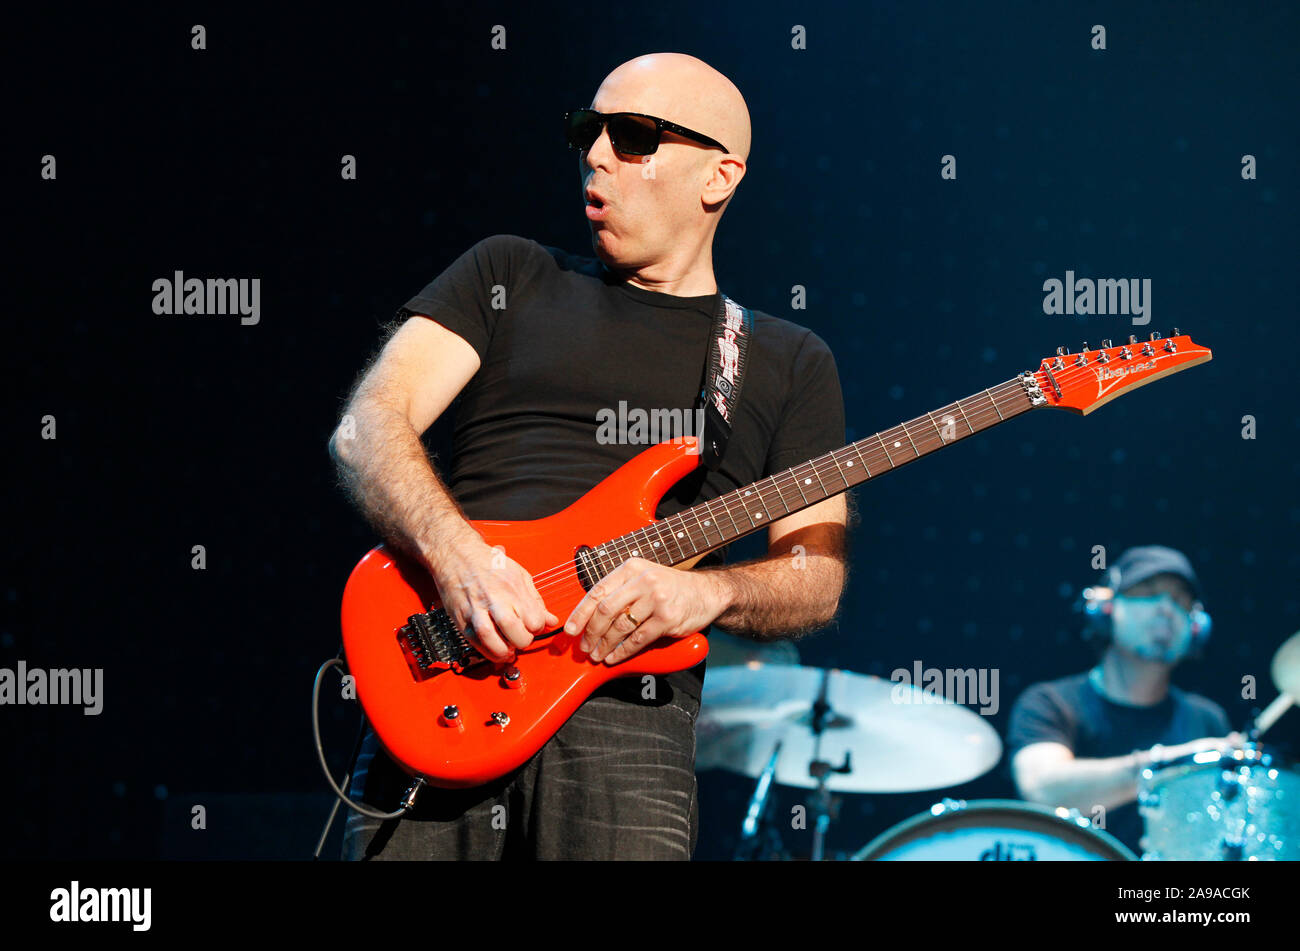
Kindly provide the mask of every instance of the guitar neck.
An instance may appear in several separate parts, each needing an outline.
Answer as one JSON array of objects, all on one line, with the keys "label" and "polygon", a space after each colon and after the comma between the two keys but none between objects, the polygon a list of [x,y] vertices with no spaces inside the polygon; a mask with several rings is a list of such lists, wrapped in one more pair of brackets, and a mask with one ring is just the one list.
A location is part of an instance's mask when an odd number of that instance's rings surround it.
[{"label": "guitar neck", "polygon": [[813,505],[1042,404],[1042,400],[1031,393],[1032,380],[1016,378],[850,444],[660,520],[644,528],[608,541],[592,550],[603,575],[632,557],[642,557],[666,565],[680,564],[766,527],[769,523]]}]

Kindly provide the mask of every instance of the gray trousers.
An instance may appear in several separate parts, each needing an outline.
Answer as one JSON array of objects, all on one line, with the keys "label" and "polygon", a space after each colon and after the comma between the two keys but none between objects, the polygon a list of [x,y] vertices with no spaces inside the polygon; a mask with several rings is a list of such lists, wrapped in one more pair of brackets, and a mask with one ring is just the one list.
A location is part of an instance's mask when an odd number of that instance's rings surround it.
[{"label": "gray trousers", "polygon": [[[637,680],[616,681],[594,694],[534,757],[512,774],[486,786],[457,790],[425,787],[413,811],[399,820],[378,820],[350,811],[341,852],[345,860],[463,860],[532,859],[611,860],[690,859],[698,834],[698,793],[694,771],[697,700],[677,690],[668,701],[642,701],[636,696]],[[393,811],[411,778],[390,760],[372,733],[365,738],[349,795],[381,811]]]}]

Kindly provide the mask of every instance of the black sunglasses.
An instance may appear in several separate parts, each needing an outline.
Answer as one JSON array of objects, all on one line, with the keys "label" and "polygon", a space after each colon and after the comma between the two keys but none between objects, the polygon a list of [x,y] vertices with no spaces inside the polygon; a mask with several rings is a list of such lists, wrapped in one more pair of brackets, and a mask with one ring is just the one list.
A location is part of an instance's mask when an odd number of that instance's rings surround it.
[{"label": "black sunglasses", "polygon": [[565,113],[565,128],[570,149],[589,150],[600,136],[603,127],[608,126],[612,146],[620,153],[640,156],[654,154],[659,147],[661,132],[668,131],[724,152],[730,151],[717,140],[658,117],[637,113],[626,112],[603,114],[591,109],[579,109]]}]

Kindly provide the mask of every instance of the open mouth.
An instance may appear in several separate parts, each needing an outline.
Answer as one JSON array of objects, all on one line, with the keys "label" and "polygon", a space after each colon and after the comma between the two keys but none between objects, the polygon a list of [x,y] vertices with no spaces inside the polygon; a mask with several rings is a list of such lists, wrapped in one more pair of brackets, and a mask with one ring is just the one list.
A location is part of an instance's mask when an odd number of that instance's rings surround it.
[{"label": "open mouth", "polygon": [[589,220],[596,221],[603,220],[607,214],[607,205],[603,198],[596,194],[588,193],[586,197],[585,213]]}]

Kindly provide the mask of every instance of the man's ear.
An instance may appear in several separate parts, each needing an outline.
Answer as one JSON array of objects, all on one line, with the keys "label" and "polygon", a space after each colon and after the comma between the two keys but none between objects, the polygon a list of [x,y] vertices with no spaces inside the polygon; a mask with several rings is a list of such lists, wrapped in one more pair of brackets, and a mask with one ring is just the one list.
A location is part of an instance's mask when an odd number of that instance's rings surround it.
[{"label": "man's ear", "polygon": [[734,192],[743,178],[747,167],[745,162],[739,156],[727,154],[715,165],[712,173],[705,185],[700,198],[706,206],[716,206],[727,200]]}]

